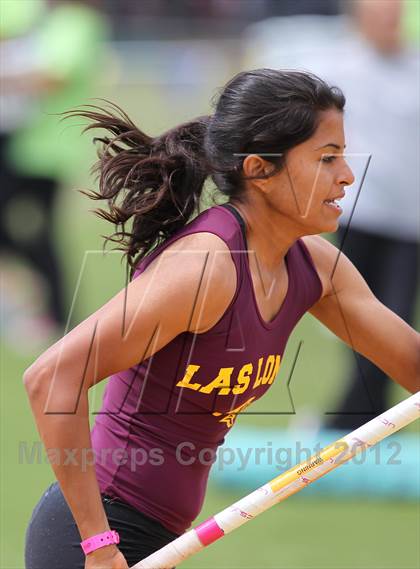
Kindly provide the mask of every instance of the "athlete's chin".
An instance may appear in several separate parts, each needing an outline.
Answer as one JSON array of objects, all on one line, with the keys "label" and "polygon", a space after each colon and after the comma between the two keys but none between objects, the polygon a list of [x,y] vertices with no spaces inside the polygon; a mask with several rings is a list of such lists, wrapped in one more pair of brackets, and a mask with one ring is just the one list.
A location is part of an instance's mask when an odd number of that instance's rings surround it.
[{"label": "athlete's chin", "polygon": [[308,235],[313,234],[332,233],[337,231],[339,227],[339,219],[341,215],[341,211],[337,210],[333,210],[329,208],[328,213],[325,211],[317,212],[317,215],[312,215],[309,219],[309,216],[306,220],[305,227],[305,234]]},{"label": "athlete's chin", "polygon": [[322,225],[323,227],[322,232],[329,233],[335,232],[338,230],[339,226],[339,220],[341,212],[337,214],[337,213],[333,212],[336,214],[332,216],[324,217],[322,220]]},{"label": "athlete's chin", "polygon": [[315,230],[311,232],[314,234],[331,233],[337,232],[336,231],[338,230],[339,224],[338,220],[332,221],[329,220],[327,221],[324,220],[322,223],[318,223]]},{"label": "athlete's chin", "polygon": [[338,219],[336,222],[328,224],[330,225],[324,229],[324,232],[328,233],[332,233],[337,231],[339,227],[339,224]]}]

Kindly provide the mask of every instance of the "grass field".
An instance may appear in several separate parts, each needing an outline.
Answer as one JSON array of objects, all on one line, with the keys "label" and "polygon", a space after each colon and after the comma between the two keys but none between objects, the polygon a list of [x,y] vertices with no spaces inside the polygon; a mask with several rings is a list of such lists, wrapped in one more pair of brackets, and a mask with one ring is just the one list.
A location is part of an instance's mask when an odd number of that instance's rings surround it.
[{"label": "grass field", "polygon": [[[419,540],[420,520],[418,505],[412,503],[357,500],[343,501],[314,498],[306,499],[303,491],[185,563],[185,569],[259,568],[322,569],[414,569],[420,566]],[[1,344],[1,505],[1,548],[0,569],[19,569],[23,567],[23,544],[25,527],[35,504],[46,487],[55,478],[49,464],[19,464],[19,443],[39,440],[22,382],[22,373],[36,356],[20,356],[9,346]],[[297,414],[332,411],[344,387],[352,353],[311,317],[305,317],[295,331],[290,341],[279,377],[268,394],[254,406],[253,411],[277,411],[279,415],[251,415],[238,418],[238,424],[285,427],[291,416],[280,413],[292,410],[286,384],[298,342],[303,340],[302,352],[295,370],[291,387]],[[118,253],[101,254],[102,243],[101,234],[107,234],[113,229],[87,211],[93,204],[86,198],[67,190],[62,192],[57,208],[56,236],[66,278],[66,289],[69,305],[74,298],[73,312],[70,319],[70,329],[98,308],[124,286],[124,273]],[[200,520],[216,512],[241,496],[210,486]],[[105,380],[91,392],[91,410],[98,411]],[[408,395],[395,385],[392,390],[390,406]],[[146,97],[142,103],[152,109],[144,115],[153,115],[153,106],[163,103]],[[156,131],[169,120],[170,108],[156,122]],[[133,107],[133,99],[126,95],[128,108]],[[86,262],[81,272],[84,257]]]}]

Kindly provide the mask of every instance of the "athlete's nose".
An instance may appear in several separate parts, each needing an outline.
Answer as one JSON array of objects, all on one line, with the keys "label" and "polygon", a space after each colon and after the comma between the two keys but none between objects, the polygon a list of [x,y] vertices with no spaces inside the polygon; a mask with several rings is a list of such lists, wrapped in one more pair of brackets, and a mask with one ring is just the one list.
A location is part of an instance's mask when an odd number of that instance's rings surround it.
[{"label": "athlete's nose", "polygon": [[353,184],[355,180],[355,178],[352,170],[345,159],[343,159],[343,167],[340,172],[339,179],[339,184],[343,186],[349,186]]}]

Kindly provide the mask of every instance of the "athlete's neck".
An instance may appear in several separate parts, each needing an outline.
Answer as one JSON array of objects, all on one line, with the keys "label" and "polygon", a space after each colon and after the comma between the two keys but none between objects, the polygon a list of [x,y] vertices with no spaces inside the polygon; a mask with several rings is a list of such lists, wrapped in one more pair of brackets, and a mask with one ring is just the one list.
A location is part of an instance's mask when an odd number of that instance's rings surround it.
[{"label": "athlete's neck", "polygon": [[264,212],[264,206],[256,208],[246,203],[232,200],[229,203],[238,210],[245,222],[248,251],[255,251],[259,263],[269,270],[276,271],[283,263],[286,253],[296,240],[302,235],[296,227],[291,224],[289,220],[280,214],[276,215],[267,209]]}]

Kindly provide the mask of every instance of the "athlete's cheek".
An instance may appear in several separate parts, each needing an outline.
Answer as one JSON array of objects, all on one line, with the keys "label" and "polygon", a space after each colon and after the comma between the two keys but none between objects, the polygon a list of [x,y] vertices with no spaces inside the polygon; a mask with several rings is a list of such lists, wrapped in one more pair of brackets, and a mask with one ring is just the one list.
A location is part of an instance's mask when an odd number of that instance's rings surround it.
[{"label": "athlete's cheek", "polygon": [[309,216],[313,211],[317,209],[320,202],[324,199],[325,188],[326,184],[325,180],[321,177],[321,173],[314,168],[308,174],[305,181],[304,192],[302,192],[302,196],[299,203],[302,215]]}]

